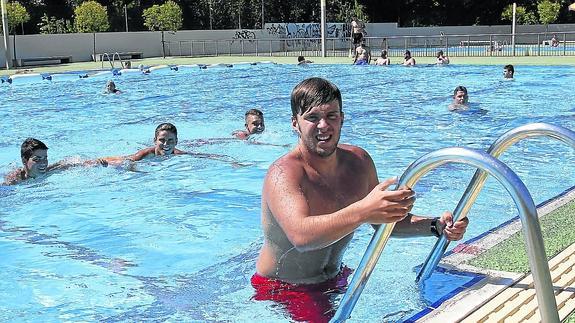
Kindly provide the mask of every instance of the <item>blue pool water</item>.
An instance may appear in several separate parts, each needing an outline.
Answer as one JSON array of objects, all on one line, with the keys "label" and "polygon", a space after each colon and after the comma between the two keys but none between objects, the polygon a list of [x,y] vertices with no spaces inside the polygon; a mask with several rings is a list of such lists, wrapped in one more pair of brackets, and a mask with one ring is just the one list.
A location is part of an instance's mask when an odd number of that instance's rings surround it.
[{"label": "blue pool water", "polygon": [[[66,158],[88,158],[129,154],[151,145],[155,127],[161,122],[172,122],[179,128],[179,148],[196,152],[226,154],[237,163],[186,156],[138,162],[135,171],[115,168],[77,168],[11,187],[0,187],[0,321],[286,321],[284,311],[270,303],[251,301],[253,290],[249,283],[262,239],[259,216],[261,185],[268,166],[297,142],[290,126],[290,91],[302,79],[314,76],[326,77],[342,89],[345,115],[341,141],[364,147],[373,157],[381,179],[401,174],[417,157],[442,147],[459,146],[486,149],[502,132],[530,122],[548,122],[575,129],[575,67],[553,67],[517,66],[515,81],[501,80],[502,66],[392,67],[325,65],[304,67],[264,64],[253,66],[248,64],[225,68],[182,67],[177,71],[162,69],[147,75],[132,73],[113,77],[122,95],[101,94],[110,74],[94,75],[81,80],[76,74],[55,75],[50,82],[37,77],[15,79],[12,85],[0,84],[2,132],[0,139],[0,174],[19,166],[19,146],[26,137],[35,137],[47,143],[51,162]],[[468,281],[472,277],[443,274],[434,275],[434,289],[416,286],[414,268],[423,262],[435,238],[391,239],[353,313],[353,321],[406,319]],[[552,139],[529,139],[511,148],[500,158],[515,170],[530,190],[537,204],[575,185],[575,152]],[[454,208],[474,170],[451,163],[432,172],[418,182],[415,214],[438,215],[444,210]],[[514,204],[499,184],[490,179],[470,214],[471,222],[466,238],[471,238],[517,215]],[[232,131],[243,127],[243,112],[256,106],[265,112],[266,132],[253,139],[267,145],[229,139]],[[366,226],[359,229],[343,261],[355,269],[371,236],[372,229]],[[463,114],[447,112],[452,90],[459,85],[467,86],[473,111]]]}]

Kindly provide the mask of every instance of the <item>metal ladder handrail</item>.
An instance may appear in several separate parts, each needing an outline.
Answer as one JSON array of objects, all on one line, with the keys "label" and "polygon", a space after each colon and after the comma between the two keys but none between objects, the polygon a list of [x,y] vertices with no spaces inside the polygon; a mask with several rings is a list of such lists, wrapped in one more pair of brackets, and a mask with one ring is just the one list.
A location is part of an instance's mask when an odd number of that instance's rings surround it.
[{"label": "metal ladder handrail", "polygon": [[112,65],[111,60],[109,55],[106,51],[105,53],[101,54],[100,58],[101,60],[101,66],[103,69],[104,65],[104,57],[107,57],[107,59],[110,63],[112,66],[113,69],[113,63]]},{"label": "metal ladder handrail", "polygon": [[123,68],[123,62],[119,53],[120,52],[114,52],[116,53],[112,54],[112,62],[111,60],[112,69],[114,69],[115,63],[114,65],[115,59],[116,55],[117,56],[120,63],[120,67]]},{"label": "metal ladder handrail", "polygon": [[[419,179],[428,172],[441,165],[452,162],[472,165],[487,172],[498,180],[512,197],[519,211],[524,233],[527,241],[527,251],[534,282],[542,322],[559,322],[559,320],[548,263],[540,259],[547,259],[545,252],[535,204],[523,182],[519,178],[508,166],[486,152],[465,148],[454,147],[441,149],[424,155],[411,164],[399,180],[397,187],[404,186],[413,187]],[[393,230],[395,223],[379,226],[374,234],[345,294],[336,313],[330,322],[342,322],[348,319]]]},{"label": "metal ladder handrail", "polygon": [[[491,146],[487,151],[491,155],[497,158],[512,145],[521,140],[527,138],[541,136],[547,136],[561,141],[575,148],[575,132],[563,127],[544,123],[533,123],[515,128],[501,135]],[[475,201],[485,182],[487,177],[486,173],[479,169],[475,173],[453,213],[453,220],[455,221],[461,217],[465,217]],[[436,243],[420,270],[415,281],[422,281],[430,277],[447,248],[449,243],[445,237],[441,236]]]}]

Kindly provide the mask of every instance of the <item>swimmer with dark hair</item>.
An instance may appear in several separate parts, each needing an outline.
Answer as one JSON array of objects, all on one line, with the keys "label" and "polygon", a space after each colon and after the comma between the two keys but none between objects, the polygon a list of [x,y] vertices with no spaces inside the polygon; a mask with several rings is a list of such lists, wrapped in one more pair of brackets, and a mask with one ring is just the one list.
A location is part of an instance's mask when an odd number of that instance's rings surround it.
[{"label": "swimmer with dark hair", "polygon": [[71,167],[82,166],[95,166],[99,165],[104,166],[108,165],[104,159],[100,159],[83,161],[77,161],[65,160],[57,162],[53,164],[48,164],[48,147],[40,140],[33,138],[28,138],[21,144],[21,159],[23,166],[7,174],[4,180],[4,185],[13,185],[30,179],[42,177],[51,172],[59,170],[64,170]]},{"label": "swimmer with dark hair", "polygon": [[119,94],[122,92],[120,90],[116,88],[115,82],[111,80],[109,80],[106,85],[105,93],[110,94],[108,93]]},{"label": "swimmer with dark hair", "polygon": [[258,134],[262,133],[265,129],[264,119],[263,112],[257,109],[249,109],[245,114],[245,126],[246,130],[237,130],[232,133],[232,135],[239,139],[248,139],[249,136],[253,134]]},{"label": "swimmer with dark hair", "polygon": [[453,94],[453,101],[448,107],[449,111],[459,111],[468,110],[468,92],[465,86],[458,86],[454,89]]},{"label": "swimmer with dark hair", "polygon": [[134,162],[142,160],[146,158],[156,156],[169,157],[173,155],[192,155],[201,158],[209,158],[228,162],[235,166],[240,164],[234,161],[231,157],[223,155],[188,152],[175,148],[178,142],[177,129],[172,123],[162,123],[156,127],[154,138],[154,146],[140,150],[131,155],[123,156],[116,156],[101,158],[111,165],[122,165],[125,161]]}]

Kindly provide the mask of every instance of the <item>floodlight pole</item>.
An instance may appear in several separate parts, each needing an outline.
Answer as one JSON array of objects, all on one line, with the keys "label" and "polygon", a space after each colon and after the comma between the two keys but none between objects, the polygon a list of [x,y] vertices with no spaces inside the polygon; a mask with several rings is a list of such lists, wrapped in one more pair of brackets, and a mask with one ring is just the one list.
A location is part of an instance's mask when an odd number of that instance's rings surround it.
[{"label": "floodlight pole", "polygon": [[321,55],[322,57],[326,57],[326,48],[325,44],[326,38],[326,0],[321,0],[321,5],[320,3],[321,11]]},{"label": "floodlight pole", "polygon": [[125,22],[126,32],[130,31],[128,29],[128,20],[127,9],[127,5],[124,5]]},{"label": "floodlight pole", "polygon": [[4,47],[4,53],[6,64],[6,69],[9,70],[12,66],[12,58],[10,50],[10,44],[8,26],[8,17],[6,9],[6,0],[0,0],[1,12],[3,29]]},{"label": "floodlight pole", "polygon": [[516,3],[513,3],[513,7],[512,26],[512,56],[515,56],[515,42],[516,24]]}]

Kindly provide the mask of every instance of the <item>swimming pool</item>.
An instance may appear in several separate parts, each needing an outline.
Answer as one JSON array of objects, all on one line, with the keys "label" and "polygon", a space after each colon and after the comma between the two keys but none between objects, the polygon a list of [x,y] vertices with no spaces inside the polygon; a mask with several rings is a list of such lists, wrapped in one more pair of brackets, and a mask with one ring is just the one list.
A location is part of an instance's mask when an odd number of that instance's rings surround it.
[{"label": "swimming pool", "polygon": [[[49,81],[35,77],[15,79],[12,85],[0,85],[2,132],[0,143],[0,174],[19,165],[19,146],[25,137],[36,137],[48,144],[51,163],[67,157],[84,158],[129,154],[151,144],[155,127],[162,122],[173,122],[178,128],[181,150],[231,155],[240,165],[189,156],[139,162],[135,171],[113,168],[76,168],[14,187],[0,187],[0,320],[5,321],[127,321],[142,320],[165,321],[286,321],[283,311],[270,303],[250,301],[253,291],[249,283],[262,240],[259,219],[261,186],[267,167],[297,141],[290,127],[289,92],[299,81],[312,76],[326,77],[341,88],[346,116],[341,140],[364,147],[372,155],[381,179],[401,174],[413,160],[430,151],[452,145],[486,149],[502,132],[530,122],[548,122],[575,129],[575,67],[552,67],[516,66],[516,80],[502,81],[501,66],[391,67],[327,65],[294,66],[263,64],[253,66],[249,64],[214,68],[181,67],[178,71],[163,68],[148,75],[128,72],[114,78],[108,73],[81,79],[76,74],[56,75]],[[410,317],[454,288],[469,281],[469,277],[444,276],[450,281],[438,291],[416,286],[414,267],[422,263],[434,244],[434,238],[391,239],[353,313],[352,321],[378,320],[397,321]],[[513,146],[500,158],[519,174],[538,204],[575,185],[575,153],[568,147],[549,139],[530,139]],[[446,165],[425,176],[414,189],[419,193],[414,213],[436,215],[455,206],[474,171],[464,166]],[[513,201],[497,183],[490,179],[470,214],[472,221],[465,238],[471,238],[517,215]],[[266,132],[254,139],[269,146],[229,139],[232,131],[243,127],[243,112],[257,106],[266,114]],[[365,225],[358,231],[343,261],[355,269],[371,236],[372,230]],[[449,113],[447,108],[456,85],[466,85],[473,110],[465,114]],[[112,77],[123,94],[102,95],[106,81]],[[212,138],[227,138],[223,140],[199,141]]]}]

